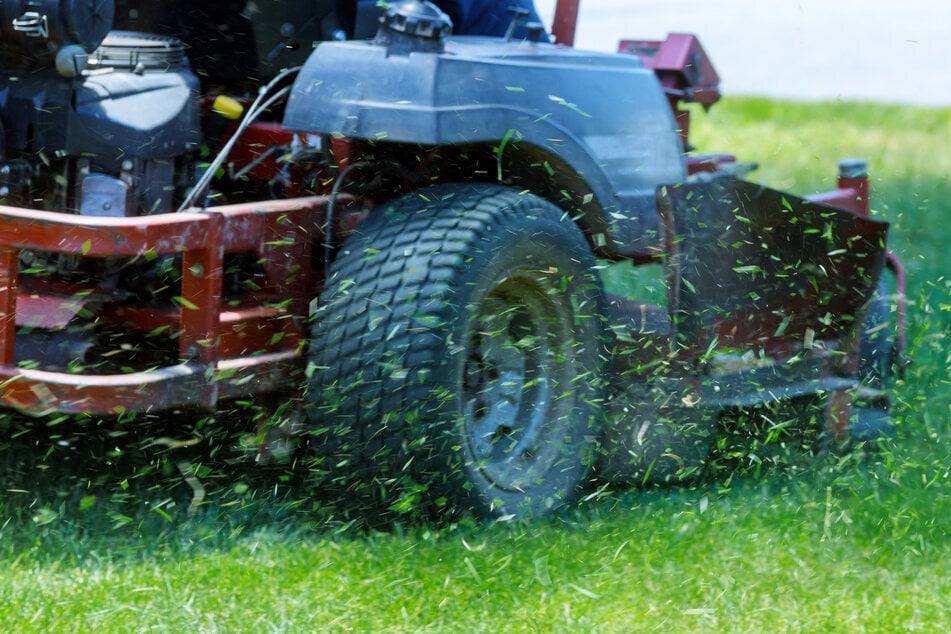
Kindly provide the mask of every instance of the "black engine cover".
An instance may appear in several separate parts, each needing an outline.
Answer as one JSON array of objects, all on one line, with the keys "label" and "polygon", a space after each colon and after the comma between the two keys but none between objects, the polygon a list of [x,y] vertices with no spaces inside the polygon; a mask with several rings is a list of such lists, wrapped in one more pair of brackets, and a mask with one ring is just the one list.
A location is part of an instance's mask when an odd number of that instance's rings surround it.
[{"label": "black engine cover", "polygon": [[[33,165],[38,172],[45,170],[52,159],[83,159],[88,172],[117,177],[123,173],[133,189],[129,213],[151,212],[169,206],[168,193],[171,176],[161,178],[161,182],[152,182],[154,173],[170,174],[174,161],[197,147],[200,141],[199,80],[188,66],[181,43],[174,39],[135,33],[113,32],[89,58],[87,72],[75,78],[64,78],[52,67],[29,73],[5,72],[0,75],[0,120],[5,131],[3,162],[16,161]],[[75,200],[72,206],[77,209],[83,205]]]}]

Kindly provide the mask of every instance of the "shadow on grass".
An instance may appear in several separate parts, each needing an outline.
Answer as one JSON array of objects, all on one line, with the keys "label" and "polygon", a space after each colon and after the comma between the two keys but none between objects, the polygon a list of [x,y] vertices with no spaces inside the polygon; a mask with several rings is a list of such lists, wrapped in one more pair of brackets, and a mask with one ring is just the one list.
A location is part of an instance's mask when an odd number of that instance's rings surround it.
[{"label": "shadow on grass", "polygon": [[148,550],[197,544],[218,545],[252,527],[281,528],[309,502],[302,494],[302,480],[294,465],[266,466],[256,465],[256,452],[247,445],[246,437],[253,428],[250,421],[233,412],[217,419],[199,416],[157,417],[125,424],[117,420],[81,420],[76,418],[32,419],[7,413],[0,422],[4,438],[0,448],[0,464],[4,485],[0,495],[0,530],[9,555],[28,549],[40,549],[55,557],[57,552],[80,555],[83,545],[101,550],[107,543]]}]

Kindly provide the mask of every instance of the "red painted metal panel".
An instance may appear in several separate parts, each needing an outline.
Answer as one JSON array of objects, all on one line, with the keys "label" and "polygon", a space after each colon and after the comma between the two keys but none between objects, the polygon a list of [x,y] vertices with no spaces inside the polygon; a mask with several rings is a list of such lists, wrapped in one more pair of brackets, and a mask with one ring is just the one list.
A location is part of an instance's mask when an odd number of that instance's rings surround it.
[{"label": "red painted metal panel", "polygon": [[207,247],[208,233],[206,226],[208,214],[194,212],[129,218],[91,217],[12,207],[0,205],[0,244],[7,248],[28,249],[93,257],[116,257],[141,255],[149,252],[157,254],[177,254],[183,246],[193,249]]},{"label": "red painted metal panel", "polygon": [[[281,156],[293,142],[294,133],[278,123],[266,122],[256,122],[247,128],[239,141],[230,152],[228,164],[232,165],[231,171],[236,174],[243,171],[242,177],[265,182],[278,176],[283,165],[280,160]],[[229,140],[225,137],[222,141]]]},{"label": "red painted metal panel", "polygon": [[180,323],[181,331],[179,342],[181,359],[196,359],[205,364],[213,363],[217,357],[217,328],[221,307],[221,287],[223,250],[218,239],[220,233],[221,217],[210,213],[207,225],[209,245],[202,248],[184,250],[182,264],[181,301]]},{"label": "red painted metal panel", "polygon": [[871,298],[885,259],[883,245],[887,225],[844,210],[836,210],[744,181],[725,180],[667,187],[660,190],[657,202],[662,212],[667,250],[674,265],[671,275],[671,304],[678,341],[686,358],[697,359],[715,349],[765,351],[769,356],[786,357],[797,350],[823,346],[828,349],[849,343],[862,319],[866,302]]},{"label": "red painted metal panel", "polygon": [[839,176],[836,190],[825,192],[806,197],[812,202],[850,211],[864,217],[871,217],[869,180],[867,175],[853,177],[845,176]]},{"label": "red painted metal panel", "polygon": [[696,36],[691,34],[671,33],[664,41],[650,40],[624,40],[619,45],[619,52],[639,56],[646,67],[655,71],[662,84],[672,95],[686,102],[697,102],[707,108],[720,99],[719,77],[711,61]]},{"label": "red painted metal panel", "polygon": [[19,250],[8,248],[0,248],[0,364],[5,366],[13,364],[14,352],[17,281]]},{"label": "red painted metal panel", "polygon": [[136,373],[100,376],[81,375],[11,367],[7,365],[0,367],[0,383],[3,387],[2,400],[4,405],[35,415],[57,412],[68,413],[86,413],[94,415],[115,415],[131,412],[147,412],[176,407],[193,406],[213,407],[214,403],[201,398],[206,395],[200,388],[205,381],[204,368],[194,365],[183,364]]}]

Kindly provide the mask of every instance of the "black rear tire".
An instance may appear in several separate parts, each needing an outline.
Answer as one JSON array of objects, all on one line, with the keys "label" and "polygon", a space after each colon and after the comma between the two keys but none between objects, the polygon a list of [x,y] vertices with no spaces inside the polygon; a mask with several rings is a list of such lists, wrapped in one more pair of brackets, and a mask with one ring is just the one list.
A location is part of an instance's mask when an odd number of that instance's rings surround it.
[{"label": "black rear tire", "polygon": [[313,325],[308,405],[316,467],[353,508],[376,512],[539,516],[574,501],[587,483],[599,431],[604,385],[602,374],[603,294],[590,249],[580,229],[555,206],[534,196],[492,184],[442,185],[402,197],[368,218],[344,247],[332,267]]},{"label": "black rear tire", "polygon": [[880,390],[886,389],[891,382],[896,355],[895,329],[891,314],[891,301],[889,297],[889,283],[885,273],[883,273],[868,308],[862,330],[862,336],[860,344],[860,357],[859,376],[865,385]]}]

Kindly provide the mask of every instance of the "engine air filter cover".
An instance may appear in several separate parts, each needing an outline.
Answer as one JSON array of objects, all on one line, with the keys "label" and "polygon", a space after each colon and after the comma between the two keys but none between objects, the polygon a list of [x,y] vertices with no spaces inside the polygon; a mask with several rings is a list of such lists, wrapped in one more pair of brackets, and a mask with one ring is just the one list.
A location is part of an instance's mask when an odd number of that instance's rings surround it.
[{"label": "engine air filter cover", "polygon": [[111,31],[99,47],[89,57],[88,68],[107,68],[133,70],[155,70],[166,71],[183,69],[186,65],[185,46],[181,41],[173,37],[126,31]]}]

